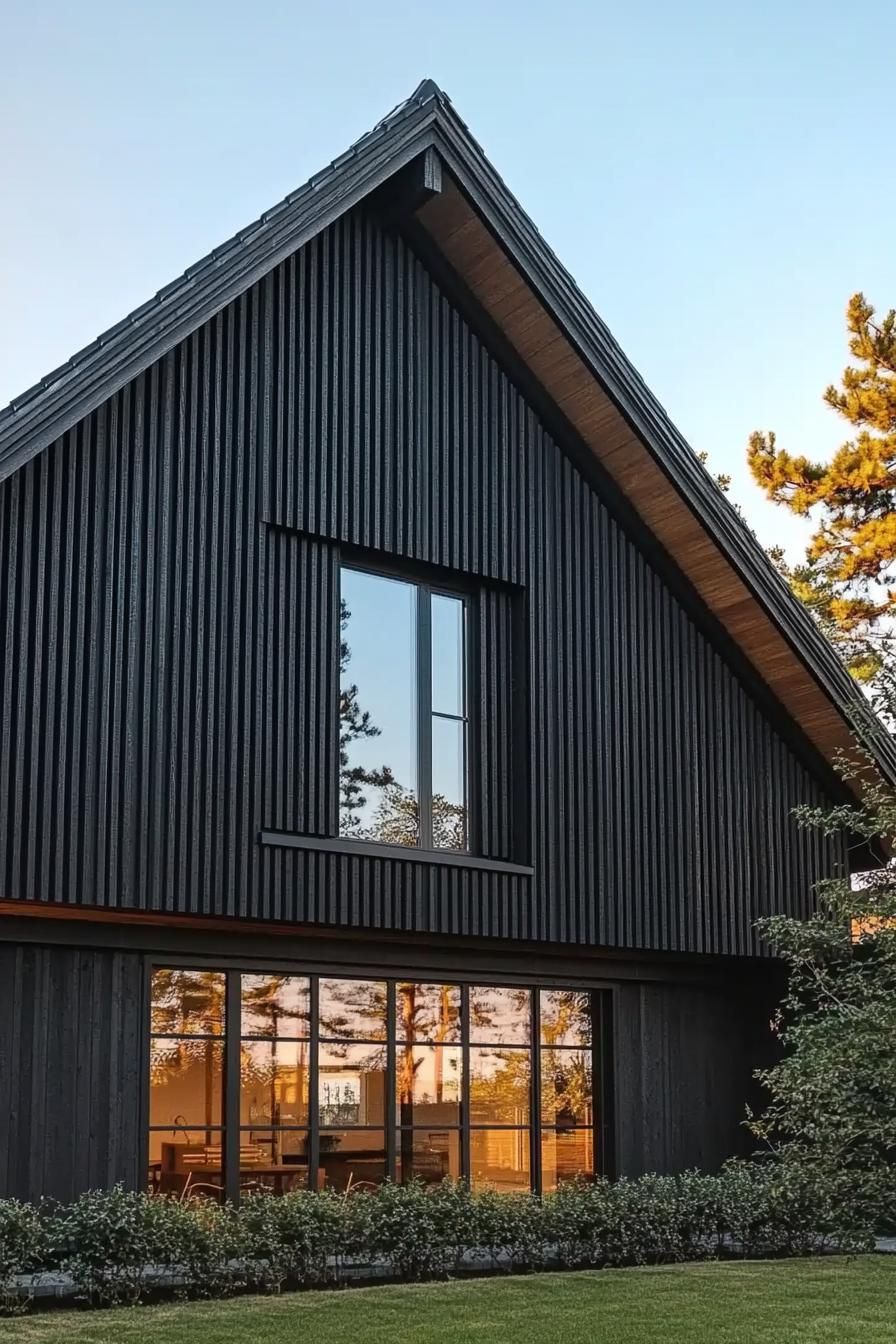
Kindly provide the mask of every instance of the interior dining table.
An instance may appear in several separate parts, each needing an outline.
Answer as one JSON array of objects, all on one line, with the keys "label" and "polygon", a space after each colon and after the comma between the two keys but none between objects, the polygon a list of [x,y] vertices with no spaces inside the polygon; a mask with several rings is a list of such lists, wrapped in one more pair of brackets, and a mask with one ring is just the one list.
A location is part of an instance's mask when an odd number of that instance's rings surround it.
[{"label": "interior dining table", "polygon": [[[241,1188],[262,1178],[272,1183],[275,1193],[281,1194],[290,1189],[296,1180],[303,1185],[307,1183],[307,1164],[253,1164],[240,1167],[239,1175]],[[189,1179],[189,1185],[222,1186],[222,1172],[219,1166],[191,1165],[176,1174]],[[150,1168],[154,1185],[160,1185],[162,1174],[159,1164],[153,1163]]]}]

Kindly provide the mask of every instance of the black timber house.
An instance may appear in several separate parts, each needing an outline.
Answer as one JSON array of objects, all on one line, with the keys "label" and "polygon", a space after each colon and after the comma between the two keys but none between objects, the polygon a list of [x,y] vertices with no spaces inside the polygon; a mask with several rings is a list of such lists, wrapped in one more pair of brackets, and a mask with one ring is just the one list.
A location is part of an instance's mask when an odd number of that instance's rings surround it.
[{"label": "black timber house", "polygon": [[[486,159],[446,96],[429,80],[340,159],[0,413],[0,1195],[63,1197],[115,1182],[167,1191],[336,1185],[454,1174],[507,1189],[548,1188],[568,1175],[713,1167],[745,1143],[740,1124],[778,985],[752,925],[766,911],[809,911],[814,881],[856,862],[846,848],[795,826],[792,807],[843,796],[830,760],[847,742],[856,695],[844,670]],[[877,742],[881,771],[894,777],[890,747]]]}]

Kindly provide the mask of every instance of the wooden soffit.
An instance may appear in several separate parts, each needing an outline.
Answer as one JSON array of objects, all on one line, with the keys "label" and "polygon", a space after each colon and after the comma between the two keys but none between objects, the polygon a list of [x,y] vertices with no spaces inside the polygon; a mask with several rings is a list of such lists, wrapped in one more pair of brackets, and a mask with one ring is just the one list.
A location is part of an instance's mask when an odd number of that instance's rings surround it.
[{"label": "wooden soffit", "polygon": [[823,690],[714,538],[589,368],[454,180],[446,174],[440,191],[418,208],[417,217],[435,244],[568,421],[621,490],[713,614],[741,648],[761,678],[828,762],[840,749],[853,752],[855,744],[845,714]]}]

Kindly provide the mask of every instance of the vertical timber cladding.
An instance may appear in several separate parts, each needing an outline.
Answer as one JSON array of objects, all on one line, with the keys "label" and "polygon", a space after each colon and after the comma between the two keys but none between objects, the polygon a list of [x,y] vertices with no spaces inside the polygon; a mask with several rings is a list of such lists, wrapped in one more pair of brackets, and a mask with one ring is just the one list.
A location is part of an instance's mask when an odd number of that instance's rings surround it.
[{"label": "vertical timber cladding", "polygon": [[[636,947],[743,952],[756,950],[753,920],[766,909],[808,910],[810,884],[840,858],[834,845],[795,827],[790,810],[802,800],[820,801],[823,793],[549,434],[523,397],[404,241],[357,211],[280,267],[272,280],[272,391],[265,483],[270,521],[297,531],[271,543],[279,556],[293,548],[293,594],[277,589],[277,607],[309,625],[333,626],[336,594],[320,587],[320,574],[339,582],[332,555],[341,542],[484,580],[480,633],[481,852],[490,857],[535,861],[534,891],[518,879],[413,871],[408,866],[328,859],[290,850],[264,858],[278,908],[294,883],[308,891],[310,918],[333,919],[332,880],[358,895],[342,916],[406,924],[429,906],[429,928]],[[522,823],[509,815],[514,766],[500,698],[515,675],[528,684],[529,814]],[[297,828],[336,830],[335,799],[315,789]],[[275,816],[290,787],[289,772],[269,776],[266,815]],[[510,587],[525,608],[526,640],[512,639]],[[531,856],[513,852],[520,831],[531,835]],[[285,750],[275,731],[269,755]]]},{"label": "vertical timber cladding", "polygon": [[119,1181],[136,1188],[143,1137],[141,1102],[144,1089],[145,1039],[143,956],[137,953],[0,943],[0,1197],[71,1199],[86,1189],[107,1188]]},{"label": "vertical timber cladding", "polygon": [[751,1152],[756,1145],[745,1126],[745,1104],[761,1105],[761,1090],[752,1077],[755,1067],[774,1062],[774,1045],[767,1022],[783,987],[781,978],[771,974],[763,981],[755,978],[749,991],[742,987],[708,988],[682,983],[624,984],[617,986],[613,1044],[617,1166],[619,1174],[636,1175],[646,1172],[672,1173],[696,1167],[712,1172],[733,1154]]},{"label": "vertical timber cladding", "polygon": [[[823,800],[816,784],[404,242],[355,212],[272,272],[0,486],[0,814],[8,825],[0,850],[0,898],[641,948],[751,952],[753,918],[767,909],[806,909],[810,884],[836,857],[812,832],[798,833],[789,814],[798,802]],[[479,701],[473,716],[483,855],[532,861],[534,877],[258,846],[259,828],[335,834],[337,577],[340,547],[359,547],[466,577],[479,596]],[[529,798],[518,798],[521,770],[509,747],[510,698],[519,684],[527,686],[523,729]]]}]

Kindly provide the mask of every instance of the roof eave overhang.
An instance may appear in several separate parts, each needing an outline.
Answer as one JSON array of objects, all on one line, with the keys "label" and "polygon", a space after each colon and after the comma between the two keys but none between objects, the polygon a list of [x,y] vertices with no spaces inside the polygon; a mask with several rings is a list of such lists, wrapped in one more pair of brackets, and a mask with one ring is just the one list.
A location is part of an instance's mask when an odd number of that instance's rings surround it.
[{"label": "roof eave overhang", "polygon": [[[758,674],[822,756],[830,762],[839,752],[855,756],[855,738],[860,735],[883,777],[896,785],[896,748],[833,648],[772,566],[761,547],[621,351],[602,322],[456,118],[449,114],[436,122],[434,143],[447,168],[446,189],[420,209],[419,217],[429,235],[550,396],[583,437],[706,604],[742,648]],[[606,400],[616,414],[600,423],[586,411],[578,424],[569,411],[588,398],[576,376],[576,363],[589,374],[596,395]],[[496,283],[483,232],[525,287],[526,297],[511,292],[512,281]],[[685,513],[701,531],[700,548],[674,545]],[[547,336],[547,357],[538,360],[535,305],[555,330]],[[657,473],[650,479],[628,451],[622,424]],[[662,478],[663,501],[648,497]],[[565,360],[556,349],[562,341],[573,358]],[[472,218],[482,221],[478,237]]]}]

